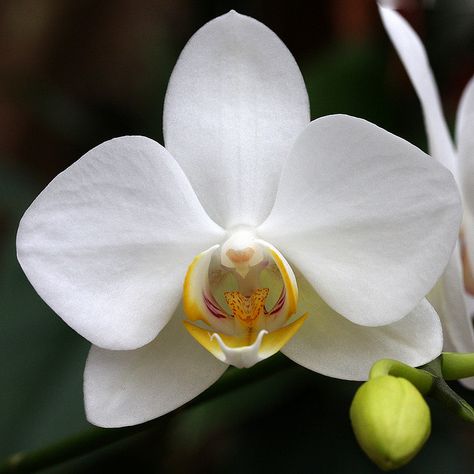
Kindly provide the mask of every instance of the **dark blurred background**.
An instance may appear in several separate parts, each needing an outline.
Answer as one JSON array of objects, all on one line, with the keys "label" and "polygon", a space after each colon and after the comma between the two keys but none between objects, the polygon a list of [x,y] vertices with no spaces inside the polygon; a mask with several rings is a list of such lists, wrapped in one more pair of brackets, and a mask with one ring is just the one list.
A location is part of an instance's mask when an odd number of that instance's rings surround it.
[{"label": "dark blurred background", "polygon": [[[427,149],[420,106],[405,72],[383,30],[373,1],[367,0],[288,1],[166,0],[1,0],[0,5],[0,389],[0,458],[19,450],[41,447],[87,428],[82,403],[82,373],[89,344],[70,329],[39,299],[16,263],[14,240],[19,218],[37,194],[57,174],[98,143],[119,135],[145,135],[162,142],[161,120],[163,100],[169,75],[185,42],[202,24],[232,8],[257,18],[276,32],[291,50],[301,68],[310,95],[312,118],[333,113],[347,113],[367,119]],[[170,424],[164,436],[153,429],[48,471],[56,473],[114,472],[233,473],[273,472],[378,473],[357,447],[350,428],[347,409],[358,384],[333,380],[296,367],[221,398],[184,412]],[[470,0],[418,2],[406,0],[402,11],[425,42],[442,97],[445,111],[451,126],[462,89],[474,72],[474,2]],[[474,427],[451,416],[433,402],[433,434],[421,454],[401,473],[474,473]],[[474,395],[455,386],[473,404]]]}]

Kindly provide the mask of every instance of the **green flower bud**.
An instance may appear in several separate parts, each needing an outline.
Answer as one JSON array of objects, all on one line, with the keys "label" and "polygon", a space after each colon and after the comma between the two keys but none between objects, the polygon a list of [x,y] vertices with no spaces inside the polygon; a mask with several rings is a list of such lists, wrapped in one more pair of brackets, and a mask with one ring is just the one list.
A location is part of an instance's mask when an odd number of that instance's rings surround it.
[{"label": "green flower bud", "polygon": [[431,426],[430,413],[429,408],[423,397],[411,382],[405,379],[388,375],[383,375],[370,380],[363,384],[357,391],[351,406],[350,415],[354,433],[361,447],[373,462],[377,464],[382,470],[391,470],[402,466],[410,461],[418,452],[429,437]]}]

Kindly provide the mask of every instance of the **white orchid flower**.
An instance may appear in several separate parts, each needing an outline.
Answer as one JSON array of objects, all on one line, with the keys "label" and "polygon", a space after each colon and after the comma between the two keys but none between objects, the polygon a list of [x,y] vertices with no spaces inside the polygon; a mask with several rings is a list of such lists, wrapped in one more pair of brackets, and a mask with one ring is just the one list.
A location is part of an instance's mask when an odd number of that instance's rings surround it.
[{"label": "white orchid flower", "polygon": [[84,378],[86,414],[91,422],[108,428],[136,424],[159,416],[189,401],[217,380],[229,364],[246,368],[280,350],[299,364],[326,375],[348,379],[366,379],[370,366],[380,357],[392,357],[417,366],[439,355],[443,342],[438,316],[424,298],[441,274],[455,245],[461,217],[459,193],[450,173],[411,144],[363,120],[346,116],[329,116],[310,122],[308,100],[302,76],[291,54],[273,32],[254,19],[231,12],[206,24],[188,41],[171,76],[164,107],[164,131],[166,148],[145,137],[122,137],[100,144],[55,178],[26,211],[18,229],[18,258],[27,276],[42,298],[73,328],[92,343]]},{"label": "white orchid flower", "polygon": [[[442,277],[429,297],[441,318],[445,339],[445,351],[474,352],[474,333],[468,304],[474,309],[472,302],[464,290],[461,250],[466,250],[466,263],[471,262],[470,268],[474,267],[474,77],[468,84],[464,91],[458,109],[456,124],[456,148],[452,142],[443,113],[438,91],[425,49],[419,37],[404,18],[397,12],[386,6],[379,5],[380,14],[386,30],[400,57],[421,102],[431,155],[454,174],[463,199],[464,214],[463,219],[463,232],[464,242],[459,242]],[[464,385],[474,388],[474,377],[463,381]]]}]

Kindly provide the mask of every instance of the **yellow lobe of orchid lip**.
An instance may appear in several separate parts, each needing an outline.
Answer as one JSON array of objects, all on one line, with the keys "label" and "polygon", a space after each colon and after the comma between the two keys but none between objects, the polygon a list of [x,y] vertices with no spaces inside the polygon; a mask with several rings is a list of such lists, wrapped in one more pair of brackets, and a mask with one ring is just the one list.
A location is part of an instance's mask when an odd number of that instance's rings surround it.
[{"label": "yellow lobe of orchid lip", "polygon": [[282,278],[284,282],[284,288],[290,288],[294,291],[288,292],[288,303],[289,307],[288,311],[291,315],[296,312],[298,296],[298,289],[295,276],[287,262],[283,258],[279,252],[273,248],[269,248],[270,252],[280,272]]},{"label": "yellow lobe of orchid lip", "polygon": [[[249,367],[279,351],[299,329],[306,318],[306,314],[289,324],[288,320],[296,311],[297,306],[298,290],[294,273],[288,263],[276,248],[245,231],[231,236],[222,246],[216,245],[198,255],[191,264],[185,277],[183,293],[183,308],[190,321],[185,321],[184,324],[189,333],[205,348],[223,362],[239,367]],[[270,294],[274,294],[272,306],[267,307],[267,302]],[[268,281],[262,288],[261,280],[264,273]],[[202,321],[194,325],[191,321]]]},{"label": "yellow lobe of orchid lip", "polygon": [[247,368],[277,353],[294,335],[300,328],[308,316],[306,313],[291,323],[272,332],[261,330],[258,334],[254,333],[254,339],[250,344],[246,339],[217,333],[200,327],[188,321],[183,321],[186,328],[193,338],[218,359],[226,363],[233,365],[238,368]]}]

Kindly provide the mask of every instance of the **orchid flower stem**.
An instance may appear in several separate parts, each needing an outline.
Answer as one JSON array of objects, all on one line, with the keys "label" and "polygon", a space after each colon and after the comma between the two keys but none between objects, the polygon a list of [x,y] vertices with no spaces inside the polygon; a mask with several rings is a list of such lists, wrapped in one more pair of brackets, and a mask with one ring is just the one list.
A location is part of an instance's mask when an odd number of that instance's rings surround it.
[{"label": "orchid flower stem", "polygon": [[[463,376],[458,368],[458,361],[457,356],[471,356],[469,363],[469,357],[464,357],[465,370],[470,363],[472,368],[472,354],[464,354],[442,353],[438,358],[423,366],[425,370],[433,375],[433,385],[430,391],[429,395],[437,400],[450,410],[466,421],[470,422],[474,422],[474,410],[469,403],[461,397],[446,383],[445,378],[448,378],[445,372],[446,368],[451,370],[451,378],[455,378],[454,375],[466,377],[474,372],[464,372]],[[447,366],[445,368],[445,362],[447,362]],[[449,354],[447,358],[444,357]]]},{"label": "orchid flower stem", "polygon": [[411,367],[401,362],[390,359],[381,359],[374,364],[370,370],[369,379],[385,375],[390,375],[407,379],[410,382],[424,395],[428,394],[432,387],[434,378],[432,374],[424,370]]},{"label": "orchid flower stem", "polygon": [[443,352],[441,360],[441,368],[444,379],[449,380],[454,380],[474,376],[474,353],[461,353]]},{"label": "orchid flower stem", "polygon": [[428,395],[437,400],[450,410],[455,413],[463,419],[470,422],[474,422],[474,409],[463,399],[446,384],[445,379],[456,379],[474,375],[474,354],[443,353],[441,356],[420,368],[414,368],[396,360],[386,359],[381,359],[374,364],[370,372],[369,379],[385,375],[390,375],[404,378],[411,382],[419,391],[423,395]]},{"label": "orchid flower stem", "polygon": [[0,464],[0,474],[15,473],[32,473],[87,454],[133,435],[152,429],[159,429],[158,433],[165,432],[171,420],[175,419],[183,410],[226,394],[236,389],[260,380],[284,370],[297,368],[287,359],[281,355],[276,355],[250,368],[244,370],[229,368],[219,381],[201,395],[190,402],[184,407],[159,418],[143,424],[131,427],[112,429],[93,427],[86,431],[41,449],[25,452],[21,452],[11,455]]}]

